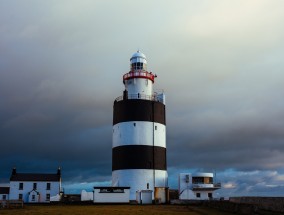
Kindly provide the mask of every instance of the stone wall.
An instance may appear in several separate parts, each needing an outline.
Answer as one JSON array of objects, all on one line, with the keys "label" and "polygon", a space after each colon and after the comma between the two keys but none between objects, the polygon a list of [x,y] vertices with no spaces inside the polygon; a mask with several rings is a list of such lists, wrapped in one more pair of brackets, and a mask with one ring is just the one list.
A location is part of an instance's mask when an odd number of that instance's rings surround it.
[{"label": "stone wall", "polygon": [[247,215],[272,214],[274,215],[283,214],[284,210],[284,197],[233,197],[228,200],[224,201],[220,200],[200,201],[194,200],[171,200],[171,204],[190,205],[203,206],[217,209],[221,211],[225,211],[231,213]]},{"label": "stone wall", "polygon": [[235,203],[227,201],[205,201],[201,204],[204,206],[217,209],[221,211],[225,211],[226,212],[239,214],[248,215],[259,214],[258,208],[254,205],[253,204]]},{"label": "stone wall", "polygon": [[284,212],[284,197],[232,197],[228,200],[233,203],[246,204],[254,205],[258,207],[258,209],[263,210],[278,212]]}]

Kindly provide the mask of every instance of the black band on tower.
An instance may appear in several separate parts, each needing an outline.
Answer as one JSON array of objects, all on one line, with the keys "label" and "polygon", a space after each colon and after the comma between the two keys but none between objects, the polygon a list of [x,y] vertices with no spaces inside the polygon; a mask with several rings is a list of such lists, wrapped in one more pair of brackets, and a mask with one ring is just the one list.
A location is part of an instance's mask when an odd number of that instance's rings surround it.
[{"label": "black band on tower", "polygon": [[124,100],[114,102],[113,111],[113,125],[114,125],[121,122],[134,121],[146,121],[160,123],[166,125],[165,110],[165,106],[163,103],[155,101],[138,99],[128,99]]},{"label": "black band on tower", "polygon": [[112,151],[112,171],[116,170],[127,169],[146,169],[165,170],[167,169],[166,160],[166,148],[162,147],[155,146],[139,145],[124,145],[126,146],[122,146],[114,147]]}]

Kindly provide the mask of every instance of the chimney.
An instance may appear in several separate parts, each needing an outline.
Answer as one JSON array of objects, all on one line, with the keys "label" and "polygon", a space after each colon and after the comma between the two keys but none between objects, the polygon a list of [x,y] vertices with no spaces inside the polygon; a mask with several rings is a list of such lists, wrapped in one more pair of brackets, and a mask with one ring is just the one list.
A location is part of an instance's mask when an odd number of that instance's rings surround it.
[{"label": "chimney", "polygon": [[12,171],[12,175],[16,175],[16,168],[14,167]]},{"label": "chimney", "polygon": [[61,175],[61,168],[59,167],[58,166],[57,175]]}]

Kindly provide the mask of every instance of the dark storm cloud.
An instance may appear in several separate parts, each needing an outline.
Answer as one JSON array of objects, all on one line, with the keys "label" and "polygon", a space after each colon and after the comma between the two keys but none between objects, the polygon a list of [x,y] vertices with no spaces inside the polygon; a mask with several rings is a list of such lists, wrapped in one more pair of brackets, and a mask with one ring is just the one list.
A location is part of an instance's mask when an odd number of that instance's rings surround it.
[{"label": "dark storm cloud", "polygon": [[[265,169],[282,168],[284,147],[283,144],[284,139],[283,130],[283,114],[280,112],[276,113],[260,112],[258,116],[244,115],[227,115],[214,113],[209,114],[205,113],[196,118],[192,119],[187,123],[185,123],[186,127],[180,127],[181,133],[178,138],[174,133],[180,133],[174,129],[169,132],[169,141],[175,144],[168,144],[168,147],[172,153],[170,155],[173,161],[175,161],[174,165],[186,165],[191,164],[191,168],[195,167],[213,169],[217,168],[221,170],[232,167],[244,170]],[[184,162],[176,161],[173,158],[178,155],[184,158]],[[207,120],[204,122],[204,114]],[[214,118],[210,115],[214,114]],[[174,143],[176,139],[178,142]],[[185,150],[180,151],[181,148]],[[186,128],[188,132],[185,132]]]},{"label": "dark storm cloud", "polygon": [[[255,192],[267,193],[271,189],[283,189],[280,185],[283,180],[284,135],[283,68],[284,39],[282,1],[224,1],[180,1],[179,3],[160,1],[145,1],[139,8],[131,1],[123,1],[118,4],[114,1],[34,1],[0,1],[0,8],[0,158],[0,183],[8,181],[12,167],[16,166],[19,172],[45,172],[56,171],[58,165],[62,167],[63,179],[68,189],[91,186],[97,181],[107,185],[111,178],[112,110],[113,100],[123,93],[122,75],[128,71],[130,55],[139,48],[147,55],[149,71],[159,74],[154,87],[159,90],[164,89],[166,94],[167,112],[167,144],[170,184],[176,186],[178,173],[187,170],[217,171],[226,186],[224,192],[233,194]],[[136,13],[145,10],[145,14]],[[273,184],[266,183],[273,180]]]},{"label": "dark storm cloud", "polygon": [[[26,86],[16,85],[7,81],[1,85],[3,90],[1,97],[6,98],[2,104],[1,111],[1,141],[3,144],[0,154],[3,156],[8,155],[12,152],[13,156],[25,156],[31,161],[41,159],[54,161],[56,165],[64,165],[64,161],[69,162],[71,166],[75,162],[78,167],[84,166],[81,159],[83,155],[88,162],[94,163],[94,168],[99,162],[103,158],[103,154],[111,155],[106,148],[111,147],[111,139],[107,133],[111,133],[111,118],[112,102],[98,98],[94,95],[81,95],[74,89],[63,81],[40,81],[31,86],[29,81],[22,80],[21,84],[26,84]],[[32,76],[26,80],[33,80]],[[106,153],[98,153],[101,150]],[[12,164],[18,166],[16,162]],[[25,72],[21,68],[21,72]],[[84,164],[89,167],[90,165]]]}]

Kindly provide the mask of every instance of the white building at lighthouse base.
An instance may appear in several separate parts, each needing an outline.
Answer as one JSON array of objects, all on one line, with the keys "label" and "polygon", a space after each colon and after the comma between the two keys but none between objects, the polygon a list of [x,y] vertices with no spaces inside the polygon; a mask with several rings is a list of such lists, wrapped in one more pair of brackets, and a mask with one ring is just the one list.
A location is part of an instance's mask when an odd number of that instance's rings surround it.
[{"label": "white building at lighthouse base", "polygon": [[187,173],[180,173],[179,176],[179,199],[184,200],[209,200],[214,198],[214,191],[221,188],[221,183],[218,183],[214,182],[214,180],[213,173],[193,173],[195,174]]},{"label": "white building at lighthouse base", "polygon": [[[135,200],[136,198],[136,191],[143,189],[144,190],[150,190],[154,191],[156,187],[166,187],[167,182],[166,179],[168,178],[167,171],[162,170],[140,169],[131,169],[127,170],[119,170],[113,171],[112,175],[113,181],[113,187],[125,185],[131,185],[130,196],[130,200]],[[153,178],[155,178],[155,185],[153,179]],[[154,198],[154,192],[153,193],[153,200]]]}]

